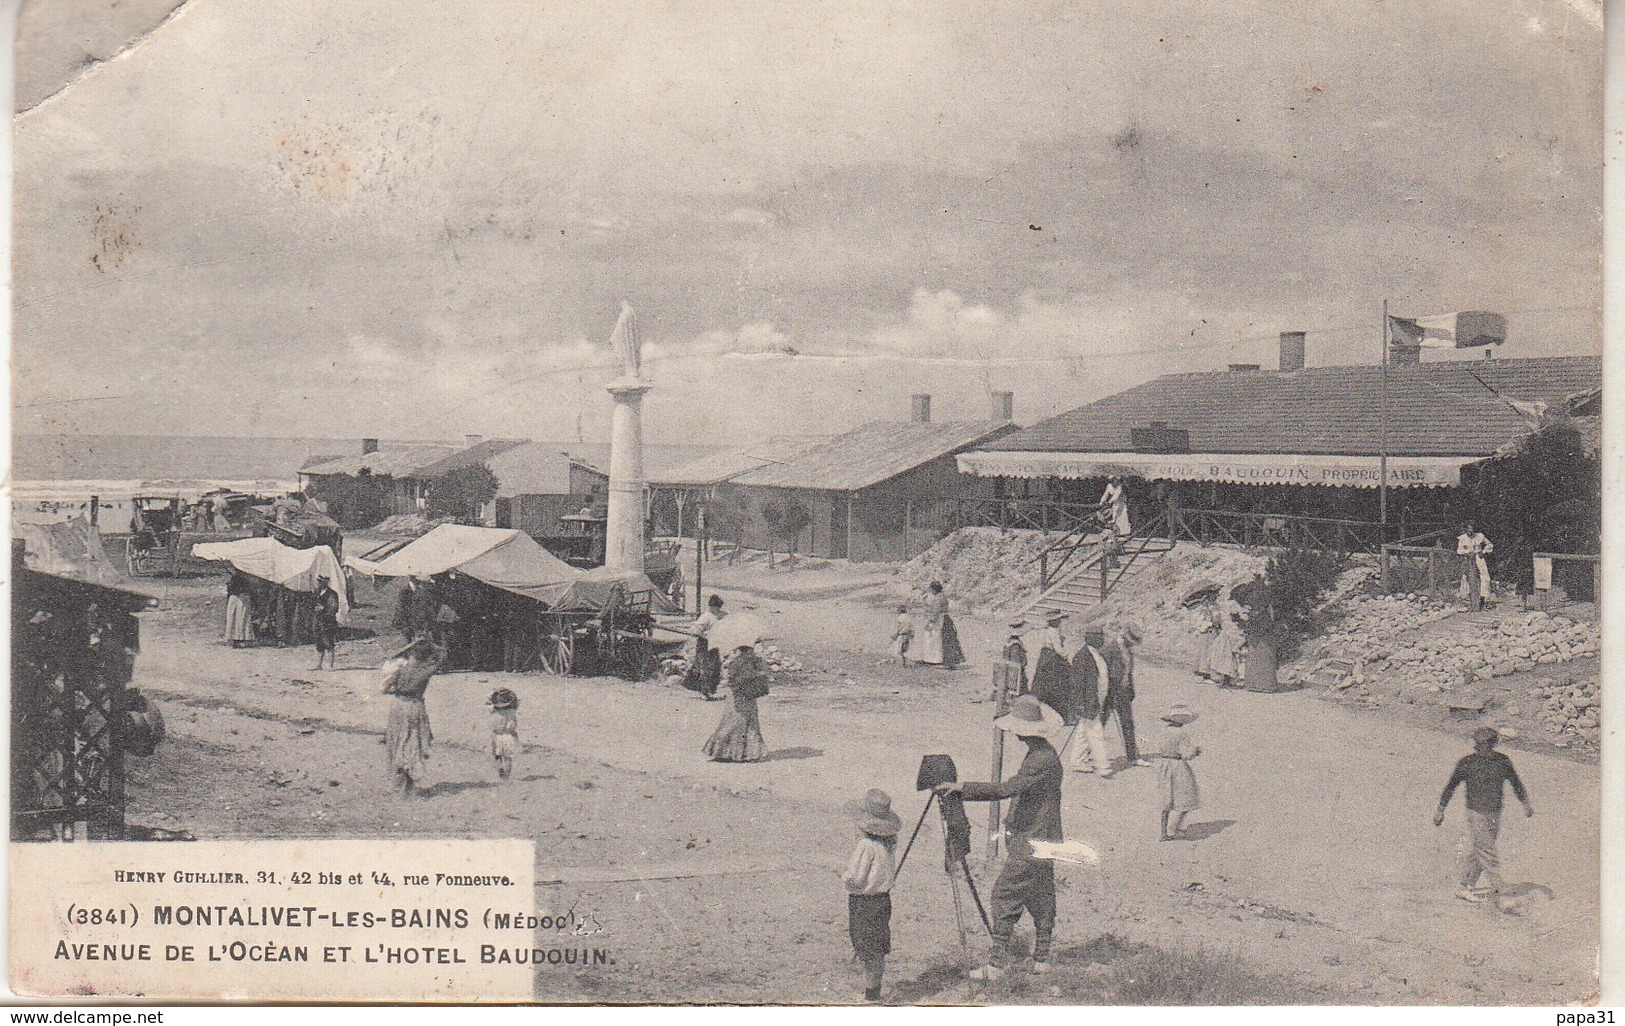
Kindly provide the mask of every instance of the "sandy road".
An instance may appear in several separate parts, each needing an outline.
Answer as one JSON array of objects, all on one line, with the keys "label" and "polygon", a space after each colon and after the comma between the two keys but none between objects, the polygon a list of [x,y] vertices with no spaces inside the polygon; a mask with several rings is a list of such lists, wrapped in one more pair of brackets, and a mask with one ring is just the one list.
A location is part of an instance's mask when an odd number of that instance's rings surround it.
[{"label": "sandy road", "polygon": [[[136,807],[205,836],[531,836],[543,878],[563,880],[537,890],[541,907],[590,909],[618,954],[618,973],[539,978],[541,996],[670,1000],[849,1000],[843,897],[835,875],[851,845],[842,806],[872,785],[887,788],[909,828],[924,802],[911,788],[921,754],[949,752],[967,777],[986,775],[990,754],[989,707],[968,702],[986,676],[977,664],[954,673],[879,664],[887,624],[881,596],[761,601],[813,678],[781,685],[761,705],[771,758],[755,765],[713,765],[698,753],[723,707],[653,683],[456,673],[437,678],[428,703],[438,738],[431,795],[412,801],[387,794],[379,744],[386,702],[368,671],[309,672],[307,651],[231,650],[178,620],[150,617],[138,677],[165,700],[176,745],[142,770],[148,786]],[[1512,753],[1540,811],[1535,820],[1508,815],[1501,844],[1506,878],[1524,893],[1521,917],[1467,906],[1451,898],[1461,824],[1460,797],[1441,831],[1429,815],[1453,761],[1469,749],[1463,738],[1356,713],[1301,695],[1222,694],[1182,670],[1142,660],[1137,708],[1148,727],[1157,709],[1177,700],[1197,706],[1204,808],[1190,817],[1199,841],[1158,843],[1153,770],[1132,769],[1110,780],[1068,773],[1065,824],[1105,853],[1102,870],[1063,868],[1058,943],[1064,948],[1108,932],[1164,945],[1235,953],[1266,971],[1294,975],[1358,1001],[1564,1003],[1595,991],[1598,769],[1544,755]],[[913,1000],[962,999],[943,978],[959,956],[936,819],[931,816],[900,887],[893,977]],[[484,699],[496,685],[518,691],[526,747],[513,782],[498,787],[485,757]],[[997,625],[962,623],[971,653],[988,652]],[[380,641],[347,644],[344,660],[376,664]]]}]

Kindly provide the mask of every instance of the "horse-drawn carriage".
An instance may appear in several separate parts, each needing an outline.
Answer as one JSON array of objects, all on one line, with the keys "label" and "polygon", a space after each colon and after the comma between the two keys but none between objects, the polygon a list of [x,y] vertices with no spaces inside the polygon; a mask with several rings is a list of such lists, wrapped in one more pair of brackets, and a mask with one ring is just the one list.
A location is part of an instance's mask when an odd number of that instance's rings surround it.
[{"label": "horse-drawn carriage", "polygon": [[132,512],[129,536],[126,541],[126,564],[130,576],[154,576],[175,577],[185,573],[206,573],[203,565],[191,560],[189,555],[194,544],[229,541],[251,536],[253,531],[236,527],[223,531],[215,530],[212,518],[206,521],[179,496],[136,496],[131,499]]},{"label": "horse-drawn carriage", "polygon": [[[126,564],[131,576],[174,576],[212,573],[208,562],[191,558],[194,544],[226,542],[252,537],[273,537],[289,547],[303,549],[326,545],[342,558],[342,535],[336,522],[313,510],[304,510],[292,499],[273,501],[258,495],[222,490],[204,495],[194,506],[178,495],[133,497],[130,534],[126,542]],[[294,512],[278,508],[287,503]],[[225,530],[219,528],[223,517]]]}]

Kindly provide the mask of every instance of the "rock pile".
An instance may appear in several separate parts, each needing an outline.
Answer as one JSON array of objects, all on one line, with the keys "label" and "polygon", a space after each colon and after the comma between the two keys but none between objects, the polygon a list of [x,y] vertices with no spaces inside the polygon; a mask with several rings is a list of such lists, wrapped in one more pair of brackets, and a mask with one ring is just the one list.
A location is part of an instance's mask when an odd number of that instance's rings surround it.
[{"label": "rock pile", "polygon": [[[1383,689],[1407,701],[1481,711],[1486,704],[1478,686],[1486,681],[1598,654],[1600,642],[1599,625],[1541,611],[1517,611],[1495,620],[1468,620],[1457,626],[1428,627],[1454,613],[1452,604],[1418,596],[1354,596],[1339,604],[1341,618],[1318,642],[1306,647],[1307,657],[1289,671],[1290,677],[1343,690],[1355,686],[1359,695],[1380,676]],[[1543,709],[1539,719],[1553,732],[1595,741],[1601,720],[1594,681],[1589,687],[1571,680],[1537,689]],[[1502,712],[1515,717],[1522,711],[1512,702]]]},{"label": "rock pile", "polygon": [[795,672],[804,669],[801,661],[773,645],[764,645],[759,648],[757,654],[764,660],[769,670],[776,672]]},{"label": "rock pile", "polygon": [[923,593],[932,580],[940,581],[948,598],[958,609],[971,614],[998,613],[1017,608],[1036,595],[1040,577],[1039,554],[1061,536],[1040,531],[973,527],[958,529],[903,567],[894,586],[901,594]]},{"label": "rock pile", "polygon": [[453,517],[430,517],[420,513],[392,515],[379,523],[371,529],[372,533],[396,537],[420,537],[441,524],[455,522]]},{"label": "rock pile", "polygon": [[1575,737],[1590,742],[1599,741],[1601,724],[1601,704],[1598,679],[1568,677],[1536,690],[1534,695],[1539,697],[1541,704],[1537,718],[1552,733],[1560,736],[1555,743],[1558,747],[1567,747]]}]

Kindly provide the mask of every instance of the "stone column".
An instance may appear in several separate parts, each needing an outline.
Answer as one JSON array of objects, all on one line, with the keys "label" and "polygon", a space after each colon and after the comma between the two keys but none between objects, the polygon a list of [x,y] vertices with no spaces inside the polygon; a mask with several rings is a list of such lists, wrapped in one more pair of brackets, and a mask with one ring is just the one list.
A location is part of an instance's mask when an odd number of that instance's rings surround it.
[{"label": "stone column", "polygon": [[614,399],[609,476],[605,565],[612,570],[641,572],[644,568],[645,532],[645,487],[642,458],[641,403],[651,384],[642,381],[623,379],[606,386]]}]

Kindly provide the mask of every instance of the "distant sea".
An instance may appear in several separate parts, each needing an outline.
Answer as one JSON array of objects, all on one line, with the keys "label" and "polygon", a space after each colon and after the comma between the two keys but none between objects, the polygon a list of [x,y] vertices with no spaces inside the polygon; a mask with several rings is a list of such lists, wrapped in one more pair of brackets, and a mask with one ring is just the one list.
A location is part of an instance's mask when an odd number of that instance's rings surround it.
[{"label": "distant sea", "polygon": [[88,514],[90,496],[99,496],[99,519],[105,533],[117,533],[129,522],[132,495],[180,496],[190,501],[220,486],[269,496],[298,488],[298,469],[314,456],[334,456],[361,452],[361,439],[106,435],[17,435],[13,436],[12,514],[20,522],[51,522]]},{"label": "distant sea", "polygon": [[13,436],[13,479],[19,482],[204,480],[250,480],[297,481],[298,469],[314,455],[343,455],[361,452],[361,439],[111,435],[18,435]]}]

